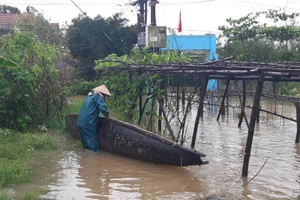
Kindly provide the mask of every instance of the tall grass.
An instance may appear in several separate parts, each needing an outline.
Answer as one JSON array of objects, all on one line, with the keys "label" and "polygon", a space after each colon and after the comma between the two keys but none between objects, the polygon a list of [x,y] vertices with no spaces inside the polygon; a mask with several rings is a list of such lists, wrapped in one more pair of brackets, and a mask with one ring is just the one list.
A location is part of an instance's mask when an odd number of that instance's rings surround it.
[{"label": "tall grass", "polygon": [[66,114],[75,113],[79,113],[80,110],[85,98],[84,96],[73,96],[75,97],[70,97],[68,98],[68,102],[66,106],[65,111]]},{"label": "tall grass", "polygon": [[2,192],[0,192],[0,200],[11,200],[10,195],[6,193]]},{"label": "tall grass", "polygon": [[28,134],[12,133],[6,135],[0,134],[0,188],[8,185],[26,182],[30,181],[32,177],[32,172],[33,170],[29,164],[29,160],[33,157],[36,150],[43,150],[56,149],[58,145],[56,139],[47,134],[40,134],[36,135],[27,133]]},{"label": "tall grass", "polygon": [[[41,200],[45,198],[41,198],[41,196],[42,194],[39,192],[28,192],[28,193],[22,196],[23,197],[18,197],[18,200]],[[11,200],[16,199],[11,197],[13,196],[5,192],[0,192],[0,200]]]}]

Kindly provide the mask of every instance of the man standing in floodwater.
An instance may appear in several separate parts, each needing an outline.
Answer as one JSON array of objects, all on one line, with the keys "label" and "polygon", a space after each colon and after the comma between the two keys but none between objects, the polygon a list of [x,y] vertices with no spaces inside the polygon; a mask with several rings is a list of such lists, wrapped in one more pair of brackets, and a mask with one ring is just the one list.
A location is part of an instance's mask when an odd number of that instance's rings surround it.
[{"label": "man standing in floodwater", "polygon": [[97,132],[96,130],[99,114],[102,113],[105,117],[109,117],[109,114],[107,106],[105,99],[106,96],[111,96],[110,92],[109,91],[105,85],[101,85],[101,86],[95,88],[89,93],[84,102],[80,110],[79,115],[77,121],[77,125],[79,129],[80,133],[81,141],[84,149],[88,149],[97,152],[100,150]]}]

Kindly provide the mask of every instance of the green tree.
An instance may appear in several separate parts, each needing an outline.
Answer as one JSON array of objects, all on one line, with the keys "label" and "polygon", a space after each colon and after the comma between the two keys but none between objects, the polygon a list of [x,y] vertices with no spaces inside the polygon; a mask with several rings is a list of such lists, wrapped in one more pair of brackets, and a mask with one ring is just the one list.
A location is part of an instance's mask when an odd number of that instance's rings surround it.
[{"label": "green tree", "polygon": [[[220,54],[228,55],[228,52],[235,55],[238,60],[251,61],[298,61],[299,57],[295,53],[293,48],[295,45],[295,41],[300,38],[300,28],[289,22],[291,21],[295,21],[299,15],[294,13],[288,15],[284,12],[274,10],[270,10],[265,12],[251,13],[246,16],[236,20],[230,18],[226,20],[230,26],[220,26],[218,30],[221,30],[226,41],[221,50]],[[267,26],[267,24],[258,22],[262,19],[271,21],[272,25]]]},{"label": "green tree", "polygon": [[21,13],[21,12],[18,8],[10,6],[4,5],[0,5],[0,13]]},{"label": "green tree", "polygon": [[114,53],[118,55],[128,54],[132,49],[134,45],[137,41],[136,30],[136,25],[130,25],[132,26],[127,25],[128,19],[122,17],[121,13],[117,13],[112,16],[113,17],[105,18],[99,15],[93,19],[84,16],[80,16],[72,20],[72,25],[70,25],[66,31],[66,35],[68,47],[73,57],[80,61],[77,66],[78,71],[79,70],[82,77],[88,80],[92,80],[96,74],[94,70],[95,64],[95,60],[104,58],[110,54]]},{"label": "green tree", "polygon": [[[25,130],[34,125],[40,125],[48,122],[48,120],[54,116],[59,118],[59,110],[62,110],[63,92],[58,79],[59,71],[55,68],[57,57],[61,52],[51,44],[46,45],[40,41],[38,37],[32,32],[25,32],[21,33],[16,31],[13,35],[8,35],[2,38],[0,45],[0,54],[12,61],[10,64],[17,63],[17,67],[1,67],[0,74],[0,127],[5,128],[9,128],[21,130]],[[3,65],[8,66],[5,63]]]},{"label": "green tree", "polygon": [[21,31],[25,31],[34,32],[39,38],[43,43],[47,44],[62,45],[63,41],[63,38],[58,25],[57,23],[51,23],[47,20],[44,18],[43,14],[37,12],[35,13],[23,15],[22,16],[18,22],[17,26],[20,30]]},{"label": "green tree", "polygon": [[[284,12],[276,10],[269,10],[269,11],[254,13],[256,14],[251,13],[244,17],[235,20],[227,18],[228,26],[220,26],[219,28],[222,32],[226,42],[220,45],[218,51],[221,57],[226,57],[235,55],[237,60],[257,62],[300,62],[300,54],[299,50],[300,44],[300,28],[296,25],[298,14],[293,13],[288,15]],[[281,89],[277,89],[279,93],[283,93],[285,94],[295,88],[295,85],[290,83],[281,84]],[[267,25],[266,23],[260,23],[260,20],[269,21],[271,25]],[[268,87],[272,88],[274,86],[269,83]],[[274,91],[273,89],[269,89],[269,91]]]}]

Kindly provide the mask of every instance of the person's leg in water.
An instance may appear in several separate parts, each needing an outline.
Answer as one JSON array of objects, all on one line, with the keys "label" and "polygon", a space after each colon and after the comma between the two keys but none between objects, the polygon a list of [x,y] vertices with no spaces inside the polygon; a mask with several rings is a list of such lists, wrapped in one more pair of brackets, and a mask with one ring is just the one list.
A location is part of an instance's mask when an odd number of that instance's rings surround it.
[{"label": "person's leg in water", "polygon": [[86,149],[88,148],[87,145],[84,135],[85,132],[84,131],[82,127],[78,126],[78,128],[80,132],[80,138],[83,148]]},{"label": "person's leg in water", "polygon": [[99,145],[98,136],[96,130],[89,129],[81,127],[80,128],[80,135],[84,150],[85,149],[90,149],[90,150],[95,152],[99,152],[100,148]]}]

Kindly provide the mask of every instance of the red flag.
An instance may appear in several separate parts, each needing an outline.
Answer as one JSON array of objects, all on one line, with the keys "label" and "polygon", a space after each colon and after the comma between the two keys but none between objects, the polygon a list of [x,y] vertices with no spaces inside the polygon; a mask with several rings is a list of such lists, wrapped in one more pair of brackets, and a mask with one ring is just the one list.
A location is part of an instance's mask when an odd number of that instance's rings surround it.
[{"label": "red flag", "polygon": [[182,23],[181,16],[181,12],[180,10],[179,18],[178,31],[178,32],[182,32]]}]

